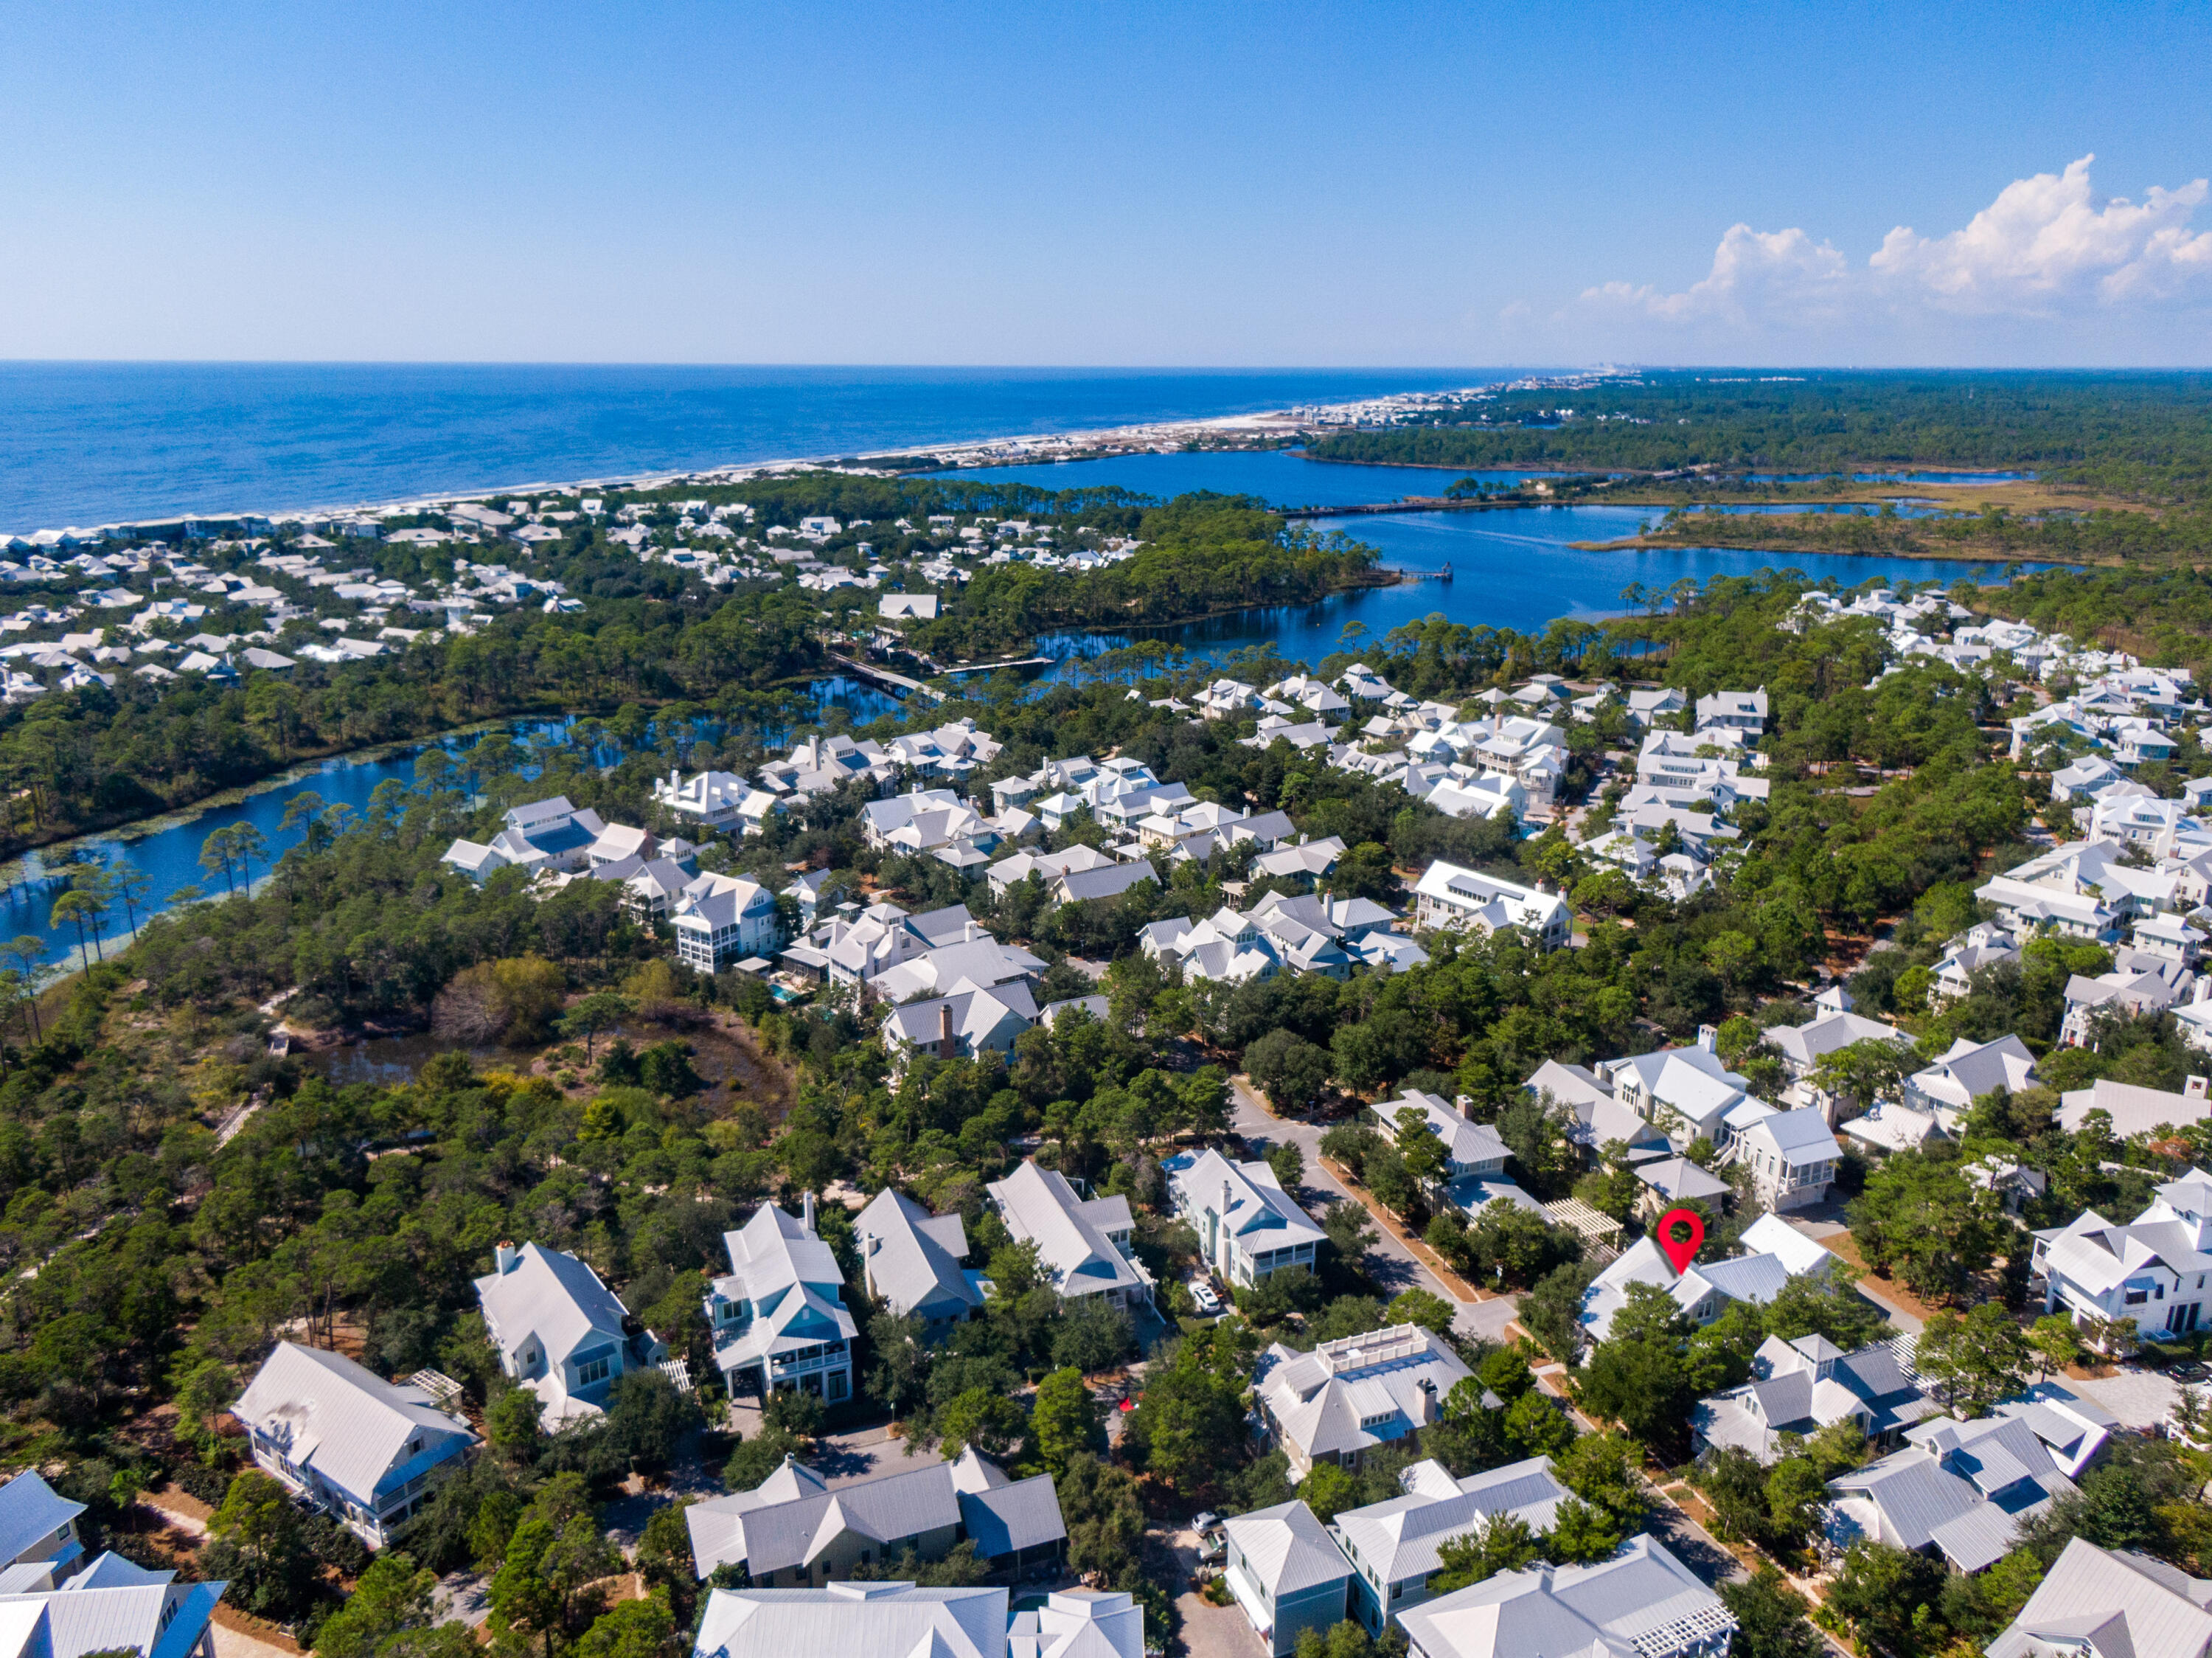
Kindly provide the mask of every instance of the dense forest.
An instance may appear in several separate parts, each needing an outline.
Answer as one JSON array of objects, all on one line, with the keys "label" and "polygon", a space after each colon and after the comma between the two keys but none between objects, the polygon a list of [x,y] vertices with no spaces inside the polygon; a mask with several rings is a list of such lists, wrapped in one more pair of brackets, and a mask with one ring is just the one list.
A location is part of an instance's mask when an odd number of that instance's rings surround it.
[{"label": "dense forest", "polygon": [[2212,376],[2191,373],[2005,371],[1928,373],[1818,371],[1796,375],[1705,370],[1649,372],[1573,389],[1518,389],[1462,405],[1445,424],[1326,434],[1310,447],[1316,458],[1473,468],[1534,466],[1659,472],[1698,466],[1765,472],[1811,473],[1906,467],[2023,469],[2106,493],[2165,503],[2198,501],[2212,491]]}]

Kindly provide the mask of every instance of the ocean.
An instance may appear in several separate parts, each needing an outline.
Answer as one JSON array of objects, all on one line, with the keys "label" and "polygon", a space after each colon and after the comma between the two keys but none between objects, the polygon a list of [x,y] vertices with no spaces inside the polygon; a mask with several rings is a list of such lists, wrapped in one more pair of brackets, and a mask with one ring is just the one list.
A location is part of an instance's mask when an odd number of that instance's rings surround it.
[{"label": "ocean", "polygon": [[1351,401],[1397,392],[1451,389],[1510,376],[1506,369],[1184,371],[832,367],[0,363],[0,533],[196,513],[270,511],[365,504],[420,496],[781,460],[1262,411],[1298,403]]}]

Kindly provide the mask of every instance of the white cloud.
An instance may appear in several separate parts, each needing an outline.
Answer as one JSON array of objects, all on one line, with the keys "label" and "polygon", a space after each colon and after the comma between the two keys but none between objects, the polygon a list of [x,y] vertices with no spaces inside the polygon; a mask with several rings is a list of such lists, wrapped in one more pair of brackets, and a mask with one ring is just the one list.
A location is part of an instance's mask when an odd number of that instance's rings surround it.
[{"label": "white cloud", "polygon": [[2153,186],[2142,202],[2094,195],[2087,155],[2063,170],[2014,181],[1963,229],[1934,239],[1898,226],[1862,266],[1798,228],[1764,233],[1740,222],[1723,235],[1708,276],[1680,293],[1616,281],[1584,290],[1577,310],[1689,327],[1700,335],[1862,332],[1867,324],[1972,318],[2024,320],[2082,318],[2203,298],[2212,292],[2212,231],[2191,233],[2189,222],[2209,194],[2204,178],[2172,190]]}]

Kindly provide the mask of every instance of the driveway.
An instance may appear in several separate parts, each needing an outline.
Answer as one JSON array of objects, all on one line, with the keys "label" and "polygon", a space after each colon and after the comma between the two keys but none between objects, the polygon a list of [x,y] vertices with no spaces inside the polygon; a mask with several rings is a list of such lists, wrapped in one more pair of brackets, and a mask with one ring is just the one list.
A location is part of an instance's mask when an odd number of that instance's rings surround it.
[{"label": "driveway", "polygon": [[2137,1429],[2154,1429],[2165,1421],[2178,1396],[2179,1385],[2162,1373],[2124,1368],[2112,1376],[2083,1379],[2058,1377],[2059,1384],[2104,1406],[2127,1428]]},{"label": "driveway", "polygon": [[1192,1586],[1197,1565],[1197,1536],[1194,1531],[1185,1528],[1168,1533],[1165,1539],[1175,1563],[1176,1605],[1182,1621],[1180,1641],[1188,1658],[1265,1658],[1267,1650],[1246,1616],[1233,1600],[1227,1606],[1216,1607],[1203,1600]]},{"label": "driveway", "polygon": [[[1297,1145],[1304,1158],[1305,1172],[1297,1197],[1310,1210],[1319,1210],[1339,1200],[1358,1202],[1358,1198],[1322,1165],[1320,1143],[1324,1129],[1319,1125],[1274,1117],[1242,1076],[1231,1079],[1232,1128],[1257,1155],[1275,1144]],[[1419,1286],[1456,1306],[1455,1328],[1463,1334],[1493,1340],[1503,1339],[1504,1326],[1516,1315],[1518,1302],[1509,1295],[1478,1301],[1466,1300],[1424,1265],[1387,1228],[1377,1225],[1378,1240],[1369,1251],[1368,1270],[1389,1295]]]}]

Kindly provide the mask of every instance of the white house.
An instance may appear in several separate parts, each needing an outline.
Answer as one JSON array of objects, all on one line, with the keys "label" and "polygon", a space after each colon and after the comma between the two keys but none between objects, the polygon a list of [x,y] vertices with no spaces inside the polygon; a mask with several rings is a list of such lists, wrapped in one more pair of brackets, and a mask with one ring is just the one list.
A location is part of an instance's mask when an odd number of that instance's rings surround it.
[{"label": "white house", "polygon": [[2156,1187],[2151,1207],[2128,1225],[2113,1225],[2091,1210],[2064,1227],[2036,1232],[2033,1270],[2045,1281],[2045,1312],[2064,1309],[2079,1323],[2131,1318],[2143,1335],[2179,1334],[2201,1327],[2208,1276],[2212,1271],[2212,1174],[2193,1168],[2187,1175]]},{"label": "white house", "polygon": [[1447,1186],[1467,1176],[1493,1177],[1502,1175],[1511,1152],[1493,1126],[1474,1123],[1438,1096],[1417,1090],[1409,1090],[1397,1099],[1369,1106],[1377,1130],[1394,1143],[1399,1136],[1399,1112],[1410,1108],[1420,1113],[1428,1132],[1442,1143],[1446,1163],[1438,1184]]},{"label": "white house", "polygon": [[1060,1172],[1045,1170],[1026,1159],[1003,1179],[988,1186],[989,1198],[1015,1241],[1036,1243],[1041,1265],[1063,1301],[1101,1295],[1111,1305],[1130,1308],[1152,1303],[1153,1279],[1133,1251],[1133,1221],[1126,1197],[1117,1196],[1084,1199]]},{"label": "white house", "polygon": [[535,1392],[544,1405],[542,1420],[550,1425],[599,1415],[622,1375],[657,1365],[664,1349],[650,1331],[629,1329],[633,1320],[587,1263],[574,1256],[530,1242],[520,1248],[502,1241],[495,1250],[495,1271],[475,1281],[487,1333],[507,1375]]},{"label": "white house", "polygon": [[586,868],[589,850],[607,826],[595,811],[574,806],[564,795],[512,808],[502,815],[502,827],[489,843],[483,844],[457,838],[441,861],[479,881],[500,868],[518,867],[532,873],[574,873]]},{"label": "white house", "polygon": [[1008,1592],[1005,1588],[919,1588],[908,1582],[834,1582],[818,1588],[714,1589],[709,1592],[692,1649],[694,1658],[800,1658],[801,1654],[872,1658],[874,1654],[927,1655],[928,1658],[1007,1658]]},{"label": "white house", "polygon": [[669,911],[669,921],[675,933],[678,959],[697,972],[712,974],[735,961],[773,954],[781,942],[781,932],[775,899],[767,887],[747,879],[706,872],[688,883]]},{"label": "white house", "polygon": [[1816,1332],[1789,1342],[1770,1335],[1752,1356],[1750,1381],[1701,1401],[1692,1411],[1692,1448],[1700,1454],[1710,1446],[1734,1447],[1746,1451],[1769,1466],[1790,1452],[1784,1436],[1808,1438],[1824,1428],[1849,1418],[1878,1448],[1895,1448],[1907,1427],[1945,1411],[1905,1374],[1890,1344],[1880,1342],[1848,1354]]},{"label": "white house", "polygon": [[1609,1338],[1613,1317],[1627,1302],[1629,1285],[1642,1283],[1665,1290],[1690,1320],[1702,1326],[1717,1318],[1731,1301],[1759,1306],[1771,1300],[1792,1277],[1832,1274],[1839,1259],[1775,1214],[1765,1214],[1744,1230],[1740,1240],[1744,1253],[1729,1259],[1694,1262],[1678,1273],[1652,1237],[1646,1235],[1603,1269],[1585,1292],[1580,1321],[1586,1338],[1595,1342]]},{"label": "white house", "polygon": [[1735,730],[1755,735],[1763,730],[1769,714],[1767,693],[1762,688],[1750,692],[1719,692],[1698,698],[1695,708],[1695,724],[1699,730],[1716,728]]},{"label": "white house", "polygon": [[1821,1108],[1833,1125],[1872,1103],[1828,1092],[1814,1081],[1820,1059],[1828,1054],[1867,1040],[1887,1042],[1910,1051],[1913,1045],[1912,1037],[1898,1028],[1838,1008],[1798,1027],[1776,1026],[1765,1031],[1764,1041],[1779,1053],[1789,1087],[1784,1095],[1793,1105]]},{"label": "white house", "polygon": [[653,795],[655,803],[672,814],[709,830],[760,833],[775,798],[736,773],[706,770],[684,778],[672,769],[668,777],[653,781]]},{"label": "white house", "polygon": [[456,1468],[477,1442],[465,1420],[436,1409],[427,1392],[410,1383],[390,1383],[340,1354],[286,1341],[278,1344],[231,1411],[246,1429],[255,1461],[295,1493],[331,1513],[372,1546],[383,1546],[392,1533],[428,1505],[437,1483]]},{"label": "white house", "polygon": [[1416,924],[1425,928],[1491,933],[1506,928],[1520,930],[1541,949],[1562,948],[1571,941],[1571,911],[1564,897],[1438,861],[1424,872],[1414,889]]},{"label": "white house", "polygon": [[714,1359],[734,1397],[740,1384],[761,1393],[803,1390],[834,1405],[852,1397],[852,1345],[858,1326],[842,1301],[842,1275],[833,1253],[814,1232],[814,1196],[808,1192],[800,1217],[794,1218],[773,1204],[763,1204],[743,1228],[723,1234],[732,1271],[714,1280],[703,1305],[714,1344]]},{"label": "white house", "polygon": [[961,1266],[969,1252],[960,1213],[935,1216],[903,1194],[886,1186],[858,1216],[855,1224],[866,1293],[885,1303],[895,1315],[921,1319],[931,1340],[941,1337],[974,1315],[984,1304],[979,1274]]},{"label": "white house", "polygon": [[1729,1160],[1749,1169],[1757,1199],[1767,1209],[1778,1212],[1810,1206],[1825,1200],[1842,1152],[1821,1111],[1813,1107],[1796,1111],[1765,1114],[1734,1134],[1725,1154]]},{"label": "white house", "polygon": [[1323,1230],[1280,1186],[1272,1168],[1261,1160],[1240,1164],[1210,1149],[1176,1155],[1163,1164],[1176,1207],[1197,1233],[1203,1256],[1210,1268],[1232,1286],[1249,1287],[1279,1271],[1314,1272],[1316,1253],[1327,1238]]},{"label": "white house", "polygon": [[57,1588],[45,1567],[15,1567],[0,1573],[0,1653],[6,1658],[93,1658],[93,1655],[133,1655],[135,1658],[215,1658],[211,1618],[228,1586],[225,1582],[182,1582],[174,1570],[149,1570],[110,1551]]},{"label": "white house", "polygon": [[1391,1443],[1441,1419],[1442,1401],[1472,1373],[1450,1344],[1424,1326],[1407,1324],[1320,1344],[1304,1354],[1276,1343],[1263,1355],[1255,1375],[1255,1391],[1268,1432],[1282,1448],[1297,1479],[1302,1479],[1320,1461],[1354,1467],[1376,1447]]},{"label": "white house", "polygon": [[2016,1034],[2009,1034],[1979,1045],[1960,1038],[1932,1064],[1906,1079],[1902,1092],[1908,1108],[1936,1116],[1948,1132],[1957,1133],[1974,1099],[2000,1089],[2014,1094],[2040,1082],[2033,1056]]},{"label": "white house", "polygon": [[1656,1539],[1639,1534],[1604,1563],[1557,1568],[1546,1564],[1501,1574],[1415,1607],[1401,1620],[1416,1658],[1725,1658],[1737,1624],[1717,1594]]},{"label": "white house", "polygon": [[1506,1516],[1516,1519],[1540,1534],[1555,1527],[1560,1506],[1572,1495],[1555,1473],[1550,1458],[1539,1456],[1455,1479],[1439,1462],[1425,1460],[1408,1466],[1398,1476],[1402,1496],[1338,1514],[1329,1528],[1352,1568],[1352,1613],[1374,1635],[1380,1635],[1389,1622],[1430,1599],[1429,1580],[1442,1569],[1441,1546]]},{"label": "white house", "polygon": [[2010,1551],[2017,1528],[2045,1511],[2054,1500],[2075,1490],[2025,1419],[1999,1415],[1965,1422],[1934,1417],[1907,1430],[1907,1446],[1827,1482],[1832,1498],[1823,1526],[1825,1547],[1839,1551],[1862,1538],[1938,1557],[1968,1575],[1984,1570]]},{"label": "white house", "polygon": [[2057,1653],[2085,1658],[2205,1658],[2212,1650],[2212,1581],[2193,1577],[2160,1560],[2130,1551],[2106,1551],[2078,1536],[2072,1538],[2010,1624],[1984,1648],[1986,1658],[2045,1658]]},{"label": "white house", "polygon": [[881,1028],[881,1039],[890,1060],[894,1083],[903,1076],[915,1057],[924,1055],[947,1062],[990,1052],[1010,1056],[1020,1034],[1036,1025],[1039,1012],[1027,981],[1018,978],[986,988],[966,988],[946,996],[912,1002],[890,1009]]},{"label": "white house", "polygon": [[1014,1481],[969,1448],[954,1460],[891,1471],[840,1484],[833,1493],[817,1471],[788,1459],[755,1489],[694,1503],[684,1510],[698,1576],[704,1581],[720,1565],[741,1565],[759,1587],[808,1588],[850,1576],[855,1570],[889,1563],[909,1550],[923,1560],[942,1559],[963,1539],[974,1541],[977,1557],[995,1571],[1056,1557],[1066,1533],[1050,1475]]},{"label": "white house", "polygon": [[1614,1100],[1661,1129],[1677,1150],[1684,1150],[1701,1137],[1717,1147],[1725,1147],[1731,1135],[1730,1116],[1752,1102],[1747,1077],[1729,1070],[1715,1050],[1712,1029],[1701,1030],[1698,1043],[1601,1063],[1595,1069],[1610,1086]]}]

